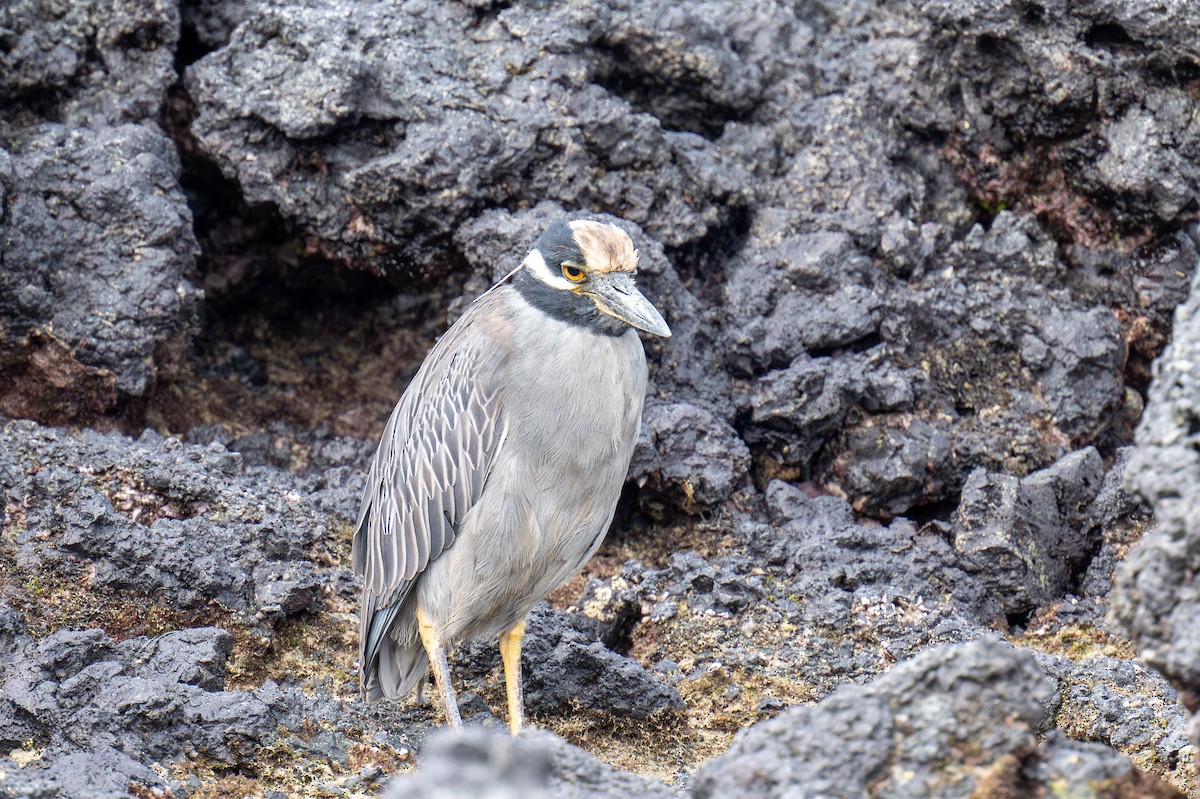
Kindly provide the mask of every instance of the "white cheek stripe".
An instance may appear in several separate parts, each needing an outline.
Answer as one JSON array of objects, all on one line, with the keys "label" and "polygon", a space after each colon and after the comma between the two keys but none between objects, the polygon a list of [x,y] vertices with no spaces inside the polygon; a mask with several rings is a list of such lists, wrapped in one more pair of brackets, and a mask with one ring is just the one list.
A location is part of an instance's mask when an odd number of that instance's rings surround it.
[{"label": "white cheek stripe", "polygon": [[575,288],[577,284],[573,283],[562,276],[557,266],[553,269],[548,265],[539,251],[535,249],[528,255],[523,264],[531,274],[541,282],[556,289],[563,290],[569,290]]}]

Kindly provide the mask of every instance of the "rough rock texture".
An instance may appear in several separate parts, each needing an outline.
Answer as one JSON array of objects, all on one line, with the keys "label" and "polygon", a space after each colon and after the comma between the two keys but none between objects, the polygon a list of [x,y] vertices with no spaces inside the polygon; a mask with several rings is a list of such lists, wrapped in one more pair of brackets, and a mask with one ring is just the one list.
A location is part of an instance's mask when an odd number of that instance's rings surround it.
[{"label": "rough rock texture", "polygon": [[1028,612],[1057,600],[1073,584],[1075,575],[1095,547],[1086,524],[1088,508],[1100,490],[1104,467],[1096,449],[1088,448],[1069,454],[1049,467],[1022,478],[992,474],[978,468],[965,483],[955,520],[955,548],[970,565],[966,569],[982,579],[1007,614]]},{"label": "rough rock texture", "polygon": [[[681,711],[684,703],[678,691],[656,674],[615,650],[620,641],[608,634],[613,628],[581,614],[566,613],[538,605],[527,619],[526,636],[522,644],[522,663],[526,710],[536,717],[551,717],[583,710],[594,712],[597,718],[645,720],[658,718],[661,714]],[[456,659],[458,672],[480,680],[500,670],[498,647],[491,641],[479,641],[464,647]],[[464,709],[464,716],[474,715],[474,708]],[[488,713],[484,705],[479,710]]]},{"label": "rough rock texture", "polygon": [[[192,131],[252,201],[270,202],[320,236],[336,254],[346,257],[395,257],[429,267],[432,253],[412,243],[437,244],[468,216],[521,195],[620,212],[669,245],[704,236],[744,194],[720,159],[695,133],[665,130],[649,115],[629,116],[627,103],[603,89],[601,70],[624,71],[626,42],[637,36],[636,22],[616,19],[617,11],[598,3],[563,7],[512,6],[491,14],[453,3],[433,3],[407,9],[381,3],[353,4],[330,2],[294,6],[266,2],[233,33],[227,46],[207,56],[188,71],[188,89],[200,109]],[[721,53],[687,54],[706,63],[704,82],[720,81],[723,74],[753,72],[730,47]],[[287,92],[261,92],[256,87],[285,84]],[[741,94],[744,85],[720,87],[725,95]],[[586,176],[603,171],[600,181]]]},{"label": "rough rock texture", "polygon": [[[805,681],[815,699],[850,681],[865,679],[937,642],[977,638],[997,602],[989,587],[955,565],[964,558],[947,534],[899,519],[887,526],[859,524],[844,499],[812,497],[778,480],[768,490],[767,522],[744,523],[728,551],[710,562],[696,553],[679,553],[661,570],[630,564],[612,581],[592,580],[580,598],[584,615],[540,610],[530,620],[524,663],[529,710],[539,719],[573,716],[645,719],[698,701],[696,686],[715,692],[732,708],[751,706],[750,719],[768,717],[797,696],[779,689]],[[101,547],[70,553],[90,561],[85,589],[100,596],[138,575],[133,587],[160,602],[183,607],[211,596],[256,623],[311,617],[324,603],[267,603],[264,595],[293,594],[289,571],[317,574],[334,588],[328,600],[343,606],[354,590],[342,569],[328,569],[310,530],[318,518],[345,519],[357,496],[358,469],[337,464],[336,452],[357,456],[359,447],[325,443],[322,478],[294,477],[265,466],[248,467],[219,445],[184,445],[149,434],[137,441],[113,434],[69,434],[15,421],[5,426],[6,529],[14,531],[15,567],[48,579],[63,571],[67,540],[87,541],[109,528],[124,531]],[[119,796],[129,783],[182,790],[150,765],[210,759],[243,770],[263,748],[305,768],[333,768],[343,776],[320,783],[325,791],[366,789],[386,772],[349,768],[368,746],[393,755],[419,745],[430,719],[425,708],[365,707],[357,699],[349,666],[311,695],[269,682],[250,690],[224,690],[234,637],[220,628],[192,628],[121,641],[94,629],[32,636],[19,612],[1,611],[0,737],[14,761],[5,790],[23,796],[40,786],[69,792],[84,779],[102,796]],[[1127,661],[1047,661],[1047,669],[1063,686],[1052,703],[1053,684],[1012,647],[991,642],[950,673],[980,673],[994,659],[1021,676],[1013,690],[1049,719],[1058,707],[1063,728],[1130,753],[1160,773],[1183,768],[1182,711],[1170,690]],[[618,795],[639,779],[600,766],[565,745],[545,738],[540,753],[506,754],[508,744],[489,744],[432,759],[474,758],[479,771],[462,770],[463,779],[500,774],[495,790],[547,785],[585,775],[595,795]],[[953,695],[972,707],[982,702],[953,681],[918,678],[941,669],[940,653],[891,670],[881,685],[938,709]],[[474,690],[499,698],[487,685],[498,664],[490,643],[456,657],[468,719],[494,726]],[[1063,758],[1109,776],[1136,779],[1113,749],[1096,746]],[[1092,456],[1085,450],[1026,480],[1027,487],[1056,484],[1050,477],[1084,469]],[[138,530],[155,533],[159,555],[134,568],[129,541],[147,547]],[[227,548],[219,570],[207,569],[202,551],[218,543]],[[261,585],[256,580],[273,558],[296,561]],[[631,648],[657,664],[652,673],[612,649]],[[173,524],[204,524],[183,542],[171,537]],[[971,737],[961,721],[945,716],[942,733]],[[1002,675],[972,684],[996,691],[1010,681]],[[195,564],[162,560],[176,549],[188,553]],[[733,691],[736,672],[760,687]],[[666,644],[661,654],[646,650],[647,639]],[[1042,760],[1017,754],[1027,771]],[[1091,509],[1072,507],[1073,514],[1090,518]],[[1012,743],[1002,735],[996,758]],[[192,575],[186,586],[167,577]]]},{"label": "rough rock texture", "polygon": [[1176,769],[1180,762],[1196,756],[1196,747],[1189,745],[1187,738],[1187,716],[1178,693],[1161,675],[1135,660],[1101,656],[1077,661],[1061,656],[1039,655],[1039,660],[1046,673],[1060,682],[1056,720],[1073,738],[1106,744],[1123,752],[1132,753],[1132,761],[1141,769]]},{"label": "rough rock texture", "polygon": [[[1176,798],[1183,794],[1133,768],[1129,760],[1106,746],[1072,741],[1055,730],[1039,745],[1037,736],[1057,699],[1055,682],[1040,670],[1036,657],[996,640],[934,648],[866,686],[847,686],[813,707],[792,708],[739,734],[729,752],[701,769],[689,794],[696,799],[724,797],[826,796],[831,797],[943,797],[1033,795],[1068,784],[1079,797],[1127,796]],[[416,775],[393,780],[386,796],[579,797],[676,795],[661,784],[616,773],[555,737],[540,732],[513,740],[496,731],[470,729],[461,736],[443,734],[430,739]]]},{"label": "rough rock texture", "polygon": [[[338,703],[269,681],[253,691],[225,690],[226,662],[234,641],[224,629],[192,628],[153,637],[115,641],[97,629],[54,633],[3,658],[5,679],[0,685],[0,744],[11,760],[0,757],[0,797],[63,796],[115,799],[153,788],[175,796],[188,795],[187,784],[163,778],[166,771],[149,766],[199,757],[231,767],[253,763],[264,752],[297,746],[332,763],[348,761],[347,742],[364,719]],[[340,740],[320,740],[303,729],[319,720],[337,729]]]},{"label": "rough rock texture", "polygon": [[[0,49],[0,101],[27,114],[74,127],[98,127],[157,118],[169,86],[175,81],[174,52],[180,33],[179,4],[160,0],[105,2],[97,0],[64,3],[53,0],[15,0],[0,7],[0,29],[3,33],[3,45]],[[0,130],[23,121],[19,115],[4,115]]]},{"label": "rough rock texture", "polygon": [[[178,183],[180,164],[173,142],[152,128],[130,124],[96,130],[51,124],[30,129],[6,152],[0,148],[0,271],[5,289],[0,295],[0,318],[4,339],[0,344],[0,373],[5,376],[0,405],[8,414],[33,416],[59,422],[96,417],[122,397],[143,395],[155,379],[160,363],[173,370],[186,342],[198,295],[184,278],[197,252],[191,214]],[[49,343],[59,344],[77,373],[103,375],[107,392],[75,386],[71,380],[46,380]]]},{"label": "rough rock texture", "polygon": [[[952,499],[973,467],[1024,473],[1102,436],[1124,418],[1127,344],[1143,347],[1149,330],[1164,327],[1170,301],[1114,314],[1100,302],[1123,305],[1142,289],[1139,278],[1191,270],[1195,248],[1168,232],[1146,251],[1120,246],[1114,234],[1180,219],[1197,179],[1176,162],[1187,155],[1191,100],[1168,77],[1190,75],[1178,54],[1191,11],[1143,20],[1130,5],[967,12],[933,3],[791,8],[782,4],[691,4],[686,8],[604,1],[471,7],[435,2],[400,8],[370,2],[350,12],[337,0],[293,6],[279,0],[258,5],[227,43],[188,70],[198,143],[253,201],[269,201],[327,251],[380,270],[393,259],[436,271],[436,254],[460,255],[492,278],[507,272],[555,206],[621,215],[664,246],[696,296],[685,318],[701,322],[702,346],[665,345],[653,353],[665,374],[685,362],[704,377],[665,387],[675,399],[718,414],[774,469],[812,475],[868,512],[892,513]],[[1035,84],[1016,80],[1025,65],[1075,64],[1077,82]],[[1056,125],[1032,132],[1021,108],[1054,108]],[[1136,160],[1130,154],[1136,134],[1170,154]],[[1093,206],[1094,197],[1122,197],[1111,218]],[[1131,59],[1128,49],[1152,53],[1170,69]],[[732,409],[720,382],[740,377]],[[995,70],[981,70],[973,46]],[[204,20],[228,18],[222,5]],[[970,201],[992,210],[981,220]],[[1021,54],[1000,66],[997,53]]]},{"label": "rough rock texture", "polygon": [[1193,696],[1200,691],[1200,588],[1194,579],[1200,564],[1200,498],[1194,489],[1200,476],[1200,336],[1200,293],[1194,280],[1189,300],[1177,309],[1174,338],[1157,363],[1144,415],[1137,431],[1137,442],[1125,473],[1130,489],[1154,508],[1155,528],[1142,539],[1119,569],[1118,589],[1113,604],[1117,616],[1133,635],[1141,656]]},{"label": "rough rock texture", "polygon": [[644,486],[647,481],[653,481],[656,491],[683,497],[687,505],[714,506],[728,498],[746,476],[750,459],[749,450],[728,424],[706,409],[688,402],[665,403],[650,402],[644,411],[641,436],[631,464],[630,476]]},{"label": "rough rock texture", "polygon": [[580,708],[639,719],[645,719],[666,711],[681,711],[684,703],[677,690],[633,661],[615,652],[602,641],[594,640],[572,625],[570,620],[553,611],[536,610],[529,618],[522,654],[526,708],[533,713],[552,713]]},{"label": "rough rock texture", "polygon": [[[1036,5],[941,2],[921,2],[921,10],[939,31],[930,42],[932,54],[911,87],[913,104],[906,109],[910,123],[962,138],[966,148],[996,152],[1001,162],[1050,142],[1052,158],[1042,169],[1059,169],[1068,176],[1066,191],[1085,195],[1066,208],[1050,209],[1062,226],[1092,226],[1098,236],[1108,232],[1115,223],[1151,224],[1176,218],[1193,197],[1200,177],[1195,165],[1198,124],[1184,109],[1192,104],[1187,87],[1196,77],[1196,63],[1180,44],[1190,39],[1197,23],[1195,9],[1183,6],[1148,8],[1139,3],[1096,0],[1061,5],[1050,3]],[[944,126],[948,104],[967,123],[954,130]],[[1088,207],[1088,200],[1102,200],[1104,206]],[[1174,176],[1160,183],[1150,176]],[[1055,198],[1037,198],[1049,206]]]},{"label": "rough rock texture", "polygon": [[[194,628],[151,639],[132,639],[118,644],[98,630],[53,633],[25,650],[7,669],[3,695],[17,719],[9,718],[7,739],[11,748],[28,739],[77,748],[106,744],[136,757],[146,753],[156,760],[185,746],[220,757],[228,757],[228,747],[272,737],[275,724],[264,704],[222,694],[225,660],[233,643],[227,632],[212,628]],[[174,726],[189,723],[195,727],[180,736],[148,737],[152,724]],[[236,731],[226,728],[235,717],[239,725]]]},{"label": "rough rock texture", "polygon": [[955,797],[1002,794],[1039,785],[1022,772],[1034,766],[1048,788],[1055,775],[1080,785],[1086,773],[1114,781],[1108,785],[1094,784],[1086,796],[1102,796],[1122,782],[1139,777],[1128,762],[1103,747],[1093,747],[1090,757],[1065,769],[1054,761],[1066,756],[1038,747],[1035,734],[1044,723],[1056,687],[1039,669],[1035,658],[994,640],[938,648],[897,667],[868,686],[846,686],[816,706],[791,709],[740,734],[728,753],[700,769],[692,795],[697,799],[794,796]]},{"label": "rough rock texture", "polygon": [[[344,613],[356,591],[348,570],[348,537],[362,486],[363,447],[357,442],[325,438],[310,454],[319,468],[311,477],[297,477],[270,466],[251,466],[219,444],[191,445],[148,432],[136,440],[118,434],[72,433],[13,420],[0,427],[0,481],[6,496],[0,598],[21,602],[38,629],[36,639],[22,613],[0,604],[0,751],[33,758],[0,783],[15,797],[44,784],[72,796],[79,785],[96,785],[94,796],[123,796],[129,782],[162,788],[164,781],[150,765],[213,760],[241,769],[264,747],[317,769],[322,762],[347,772],[353,759],[374,759],[358,740],[367,724],[375,751],[404,752],[423,739],[423,729],[403,706],[367,707],[358,700],[352,664],[354,619]],[[594,711],[641,719],[682,707],[678,693],[661,679],[602,644],[597,626],[567,614],[543,611],[532,617],[525,653],[530,712],[550,715]],[[291,647],[298,632],[301,647],[333,648],[334,667],[307,687],[313,696],[257,678],[253,690],[224,691],[231,651],[240,646],[239,680],[261,668],[269,647]],[[142,631],[164,622],[184,629],[119,641],[99,629],[53,631],[56,626],[76,618],[95,619],[120,631]],[[323,782],[326,790],[368,786],[384,773],[375,766],[372,773]],[[464,661],[462,674],[481,685],[496,667],[490,646],[479,670]],[[227,629],[188,626],[201,617],[218,619]],[[112,614],[91,613],[92,604],[113,604]],[[336,616],[312,634],[304,633],[323,616]],[[285,667],[276,674],[284,682],[301,678]],[[611,686],[603,695],[589,690],[594,683]]]},{"label": "rough rock texture", "polygon": [[[1106,310],[1079,303],[1054,275],[1063,273],[1052,243],[1030,218],[1001,213],[986,232],[978,227],[940,253],[936,268],[891,288],[849,236],[821,232],[822,243],[797,241],[778,217],[760,217],[750,236],[727,287],[727,300],[759,292],[774,296],[766,307],[745,306],[750,321],[731,335],[732,357],[757,378],[743,399],[751,420],[745,438],[786,468],[806,469],[852,499],[857,509],[875,513],[901,513],[915,505],[943,500],[957,492],[973,467],[1022,473],[1056,460],[1074,442],[1092,440],[1103,431],[1125,399],[1121,370],[1126,356],[1117,319]],[[854,319],[838,306],[826,310],[833,287],[859,274],[869,281],[863,296],[878,307],[875,321],[848,337],[812,316],[823,313],[840,326]],[[752,242],[783,236],[797,254],[757,253]],[[850,355],[824,355],[860,341],[863,349]],[[821,338],[795,340],[793,330]]]},{"label": "rough rock texture", "polygon": [[180,5],[172,2],[56,2],[52,0],[18,0],[0,9],[0,220],[0,412],[55,423],[94,422],[105,413],[141,412],[127,404],[176,374],[195,323],[198,293],[186,279],[198,253],[191,212],[180,184],[180,162],[175,146],[159,126],[169,87],[176,82],[175,51],[180,35]]},{"label": "rough rock texture", "polygon": [[[183,15],[199,50],[215,48],[187,70],[186,153],[214,161],[246,201],[268,204],[304,238],[304,247],[413,281],[393,263],[416,264],[427,278],[468,266],[502,274],[556,209],[622,215],[645,233],[644,254],[666,245],[667,279],[646,281],[694,331],[652,351],[665,407],[652,418],[660,449],[685,450],[646,474],[672,505],[717,505],[740,479],[742,451],[725,467],[715,450],[746,445],[764,475],[814,479],[866,512],[887,515],[954,500],[968,474],[977,466],[1018,475],[1049,464],[1068,451],[1124,431],[1138,407],[1124,384],[1155,352],[1195,248],[1176,233],[1197,179],[1190,168],[1189,9],[1143,15],[1130,3],[1055,4],[982,10],[939,3],[729,4],[716,0],[687,6],[590,0],[564,4],[271,2],[188,2]],[[125,54],[174,46],[175,11],[161,8],[133,36],[63,46],[62,56],[123,45]],[[20,4],[13,12],[16,52],[74,20]],[[42,51],[21,86],[56,88],[52,57]]]},{"label": "rough rock texture", "polygon": [[460,734],[444,732],[432,737],[424,751],[420,768],[415,775],[392,779],[384,796],[393,799],[450,799],[469,796],[484,799],[617,799],[634,796],[650,799],[665,799],[676,795],[664,783],[620,772],[555,736],[542,732],[532,732],[515,739],[500,731],[471,728]]},{"label": "rough rock texture", "polygon": [[348,525],[355,511],[363,476],[352,466],[332,467],[315,479],[301,481],[279,471],[244,467],[241,457],[218,446],[186,446],[148,431],[135,443],[117,434],[86,433],[79,437],[25,422],[11,422],[0,428],[0,482],[8,497],[7,512],[18,567],[31,573],[85,571],[88,586],[155,597],[177,610],[200,610],[213,603],[267,628],[277,620],[322,607],[322,587],[337,577],[313,563],[314,551],[328,544],[332,525]]}]

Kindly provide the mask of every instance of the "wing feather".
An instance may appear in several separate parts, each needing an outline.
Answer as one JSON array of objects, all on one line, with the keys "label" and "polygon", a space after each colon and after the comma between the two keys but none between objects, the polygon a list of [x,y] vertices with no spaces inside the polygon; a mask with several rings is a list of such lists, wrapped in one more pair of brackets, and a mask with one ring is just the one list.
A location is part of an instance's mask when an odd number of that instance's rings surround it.
[{"label": "wing feather", "polygon": [[483,494],[488,473],[502,442],[502,416],[496,368],[502,358],[506,327],[493,296],[491,303],[475,304],[437,343],[401,398],[387,424],[369,472],[354,539],[352,560],[355,573],[363,577],[360,628],[360,668],[364,683],[374,671],[380,647],[418,576],[456,539],[462,520]]}]

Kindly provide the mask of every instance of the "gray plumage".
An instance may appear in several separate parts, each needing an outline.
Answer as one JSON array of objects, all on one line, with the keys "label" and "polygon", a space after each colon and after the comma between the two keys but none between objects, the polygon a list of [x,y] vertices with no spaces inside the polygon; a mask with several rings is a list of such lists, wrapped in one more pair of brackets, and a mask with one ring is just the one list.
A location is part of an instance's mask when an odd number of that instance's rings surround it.
[{"label": "gray plumage", "polygon": [[[643,346],[631,323],[665,336],[670,331],[628,278],[637,257],[622,231],[595,223],[575,223],[548,231],[513,285],[499,285],[478,299],[435,345],[392,413],[371,466],[354,540],[353,567],[363,577],[360,628],[360,667],[364,694],[368,699],[405,697],[427,672],[430,643],[418,629],[418,607],[442,648],[467,639],[502,636],[520,624],[533,605],[578,571],[599,546],[612,519],[638,433],[647,380]],[[582,289],[575,289],[544,256],[568,259],[549,245],[558,244],[591,263]]]}]

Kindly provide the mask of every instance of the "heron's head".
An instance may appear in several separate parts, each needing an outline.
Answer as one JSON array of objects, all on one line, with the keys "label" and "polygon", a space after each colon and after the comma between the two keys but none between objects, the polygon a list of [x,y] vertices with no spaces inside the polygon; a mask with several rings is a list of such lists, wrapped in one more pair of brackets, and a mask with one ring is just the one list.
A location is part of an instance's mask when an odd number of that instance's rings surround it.
[{"label": "heron's head", "polygon": [[543,233],[522,265],[518,284],[527,296],[546,311],[570,320],[585,323],[590,320],[613,332],[623,330],[622,323],[661,337],[670,337],[671,331],[659,312],[636,287],[634,280],[637,270],[638,255],[629,236],[615,225],[586,220],[555,222]]}]

